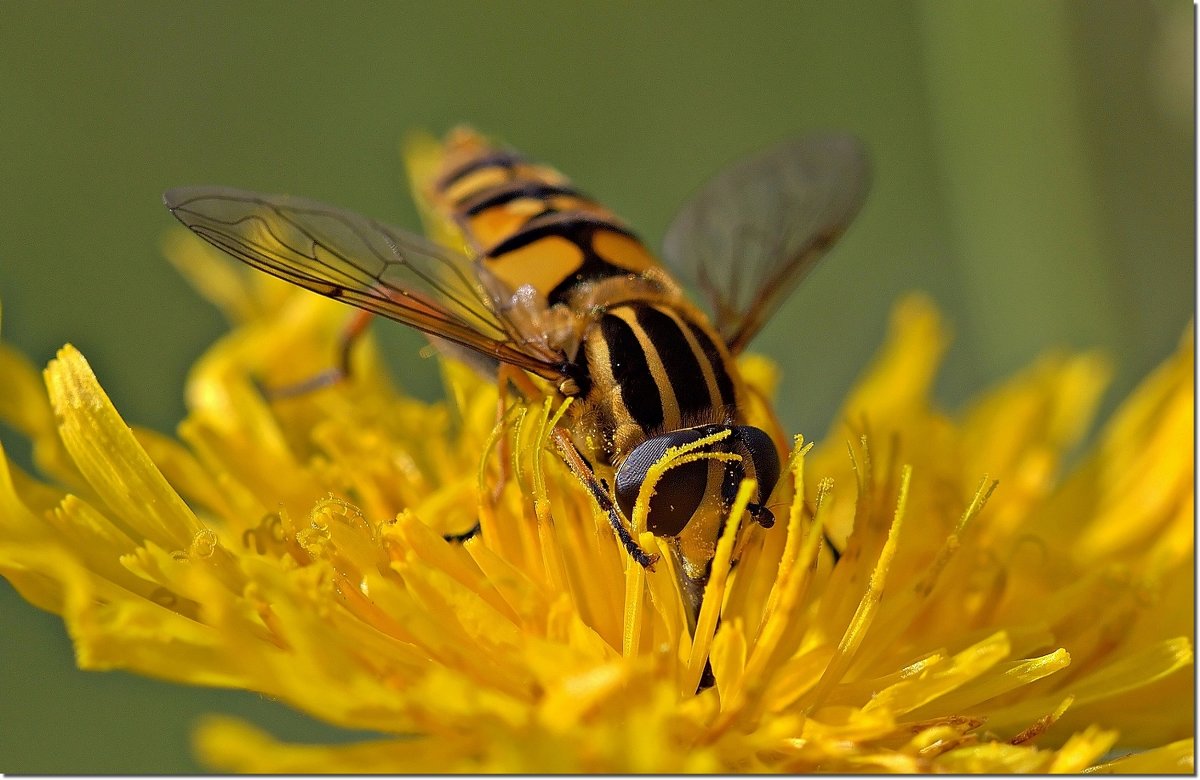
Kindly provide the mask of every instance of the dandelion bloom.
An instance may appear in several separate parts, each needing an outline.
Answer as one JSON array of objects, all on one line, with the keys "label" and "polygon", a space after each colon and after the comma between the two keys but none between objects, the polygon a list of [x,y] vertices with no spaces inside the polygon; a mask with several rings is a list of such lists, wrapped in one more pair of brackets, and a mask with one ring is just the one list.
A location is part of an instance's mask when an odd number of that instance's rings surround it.
[{"label": "dandelion bloom", "polygon": [[[181,235],[168,251],[235,324],[197,363],[187,381],[188,414],[174,438],[124,424],[80,353],[67,345],[44,372],[45,390],[29,362],[0,344],[0,418],[32,440],[37,477],[0,457],[0,570],[30,602],[63,616],[84,669],[125,669],[179,682],[259,691],[331,724],[378,733],[376,740],[335,746],[281,744],[248,724],[214,717],[196,735],[200,758],[222,770],[281,772],[874,772],[1191,772],[1193,764],[1193,336],[1134,392],[1079,458],[1067,458],[1087,429],[1108,373],[1103,359],[1091,354],[1048,356],[952,416],[933,406],[929,390],[948,337],[936,311],[920,296],[898,304],[887,341],[822,441],[797,444],[771,503],[779,522],[769,531],[733,515],[721,539],[696,629],[692,632],[668,554],[651,571],[631,562],[586,491],[545,444],[557,408],[518,406],[498,428],[496,387],[459,364],[444,362],[447,400],[428,404],[402,394],[389,380],[368,337],[357,350],[350,380],[292,398],[265,399],[257,384],[287,385],[326,368],[345,309],[233,265]],[[747,355],[741,365],[757,397],[773,395],[775,372],[765,360]],[[697,691],[707,658],[716,685]],[[837,560],[822,539],[828,533],[843,551]],[[507,477],[498,468],[505,448],[512,453]],[[661,541],[642,533],[645,550]]]}]

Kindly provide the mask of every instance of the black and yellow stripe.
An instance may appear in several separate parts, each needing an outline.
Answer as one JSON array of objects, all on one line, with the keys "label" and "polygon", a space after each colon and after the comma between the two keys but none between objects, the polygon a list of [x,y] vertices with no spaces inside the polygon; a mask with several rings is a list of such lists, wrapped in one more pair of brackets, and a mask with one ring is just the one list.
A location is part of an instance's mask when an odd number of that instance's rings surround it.
[{"label": "black and yellow stripe", "polygon": [[577,190],[557,170],[529,162],[515,152],[494,150],[480,136],[462,130],[452,135],[445,147],[441,174],[435,179],[430,196],[439,210],[451,216],[491,277],[500,280],[512,291],[529,284],[550,305],[571,302],[571,294],[579,286],[602,279],[642,273],[657,263],[631,231],[613,214]]},{"label": "black and yellow stripe", "polygon": [[736,420],[737,401],[727,359],[706,329],[665,304],[637,301],[609,308],[585,338],[583,354],[592,388],[585,402],[614,433],[599,457],[603,463],[616,463],[645,438],[666,431],[709,424],[733,424]]}]

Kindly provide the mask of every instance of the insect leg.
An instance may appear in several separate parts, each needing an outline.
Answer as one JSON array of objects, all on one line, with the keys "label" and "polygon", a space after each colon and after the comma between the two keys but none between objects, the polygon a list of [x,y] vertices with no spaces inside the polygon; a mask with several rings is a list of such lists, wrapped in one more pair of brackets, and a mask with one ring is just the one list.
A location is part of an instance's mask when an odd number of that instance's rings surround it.
[{"label": "insect leg", "polygon": [[[500,363],[497,372],[497,384],[498,392],[496,422],[497,426],[501,425],[508,410],[507,405],[510,387],[515,388],[518,394],[527,402],[532,402],[542,393],[523,370],[505,363]],[[508,437],[501,435],[500,440],[500,471],[497,482],[492,491],[492,500],[497,501],[511,473],[511,445]]]},{"label": "insect leg", "polygon": [[274,388],[267,388],[263,391],[270,400],[294,397],[333,385],[348,378],[350,371],[350,354],[355,343],[362,336],[374,315],[370,312],[358,309],[339,335],[338,357],[335,365],[308,378],[294,383]]},{"label": "insect leg", "polygon": [[555,428],[552,437],[560,454],[573,474],[582,482],[605,513],[619,540],[629,555],[641,566],[653,570],[653,566],[660,556],[656,553],[645,553],[633,538],[605,489],[596,478],[591,468],[578,451],[565,428]]}]

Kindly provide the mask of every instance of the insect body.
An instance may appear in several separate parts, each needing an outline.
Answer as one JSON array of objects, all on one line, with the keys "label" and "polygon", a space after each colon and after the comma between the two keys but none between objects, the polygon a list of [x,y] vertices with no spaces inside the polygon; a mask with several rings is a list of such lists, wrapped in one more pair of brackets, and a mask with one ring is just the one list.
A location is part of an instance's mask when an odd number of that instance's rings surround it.
[{"label": "insect body", "polygon": [[[454,227],[452,248],[346,211],[301,199],[210,187],[175,189],[164,195],[170,211],[197,234],[247,263],[308,289],[419,328],[445,347],[488,371],[516,369],[549,380],[553,393],[573,399],[570,423],[555,433],[561,453],[607,514],[627,551],[644,566],[655,559],[637,547],[626,526],[649,470],[669,449],[718,435],[703,451],[722,456],[701,458],[667,470],[655,485],[649,502],[648,530],[668,540],[679,565],[683,589],[695,614],[722,526],[741,479],[753,476],[758,486],[749,511],[765,527],[774,521],[764,505],[780,474],[779,452],[770,435],[746,422],[745,392],[734,358],[852,218],[866,190],[866,162],[860,146],[848,136],[824,136],[789,142],[733,167],[713,180],[684,208],[667,233],[664,267],[616,216],[582,193],[556,171],[491,145],[469,130],[451,133],[423,193],[433,214]],[[689,301],[668,269],[707,293],[712,319]]]}]

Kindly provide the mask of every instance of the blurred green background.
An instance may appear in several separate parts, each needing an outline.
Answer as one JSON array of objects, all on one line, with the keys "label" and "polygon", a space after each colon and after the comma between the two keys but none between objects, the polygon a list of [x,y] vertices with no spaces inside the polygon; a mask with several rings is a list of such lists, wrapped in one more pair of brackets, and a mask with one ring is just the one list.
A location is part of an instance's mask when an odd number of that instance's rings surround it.
[{"label": "blurred green background", "polygon": [[[561,169],[658,243],[674,209],[707,175],[738,155],[807,129],[840,128],[860,134],[873,152],[876,185],[851,232],[754,344],[784,367],[780,409],[787,425],[812,437],[823,434],[842,395],[880,341],[891,303],[905,290],[925,289],[947,313],[957,337],[937,392],[951,407],[1052,347],[1104,347],[1118,367],[1107,410],[1173,348],[1194,310],[1193,7],[1188,1],[842,2],[815,3],[236,3],[4,3],[0,33],[0,283],[4,338],[43,365],[66,340],[82,349],[127,421],[169,431],[182,414],[181,387],[185,368],[222,329],[222,321],[161,258],[157,246],[172,222],[158,195],[174,184],[213,183],[308,195],[415,228],[398,157],[398,139],[412,127],[439,131],[466,121]],[[78,673],[59,620],[29,607],[0,582],[0,772],[198,772],[187,745],[190,726],[202,712],[241,713],[288,739],[330,739],[326,728],[253,694],[187,689],[118,673]],[[386,324],[378,329],[408,387],[426,396],[436,392],[435,368],[415,355],[421,339]],[[17,460],[28,458],[23,443],[0,429]]]}]

